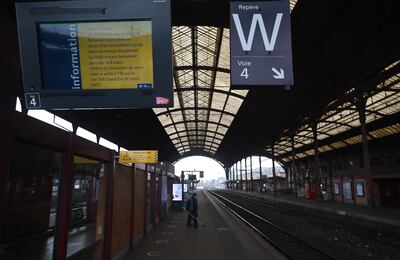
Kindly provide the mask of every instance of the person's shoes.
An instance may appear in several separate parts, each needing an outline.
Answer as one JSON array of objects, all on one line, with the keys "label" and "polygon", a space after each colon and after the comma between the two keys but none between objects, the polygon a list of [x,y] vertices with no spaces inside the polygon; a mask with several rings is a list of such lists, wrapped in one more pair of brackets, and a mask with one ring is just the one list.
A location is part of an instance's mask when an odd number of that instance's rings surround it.
[{"label": "person's shoes", "polygon": [[192,225],[188,223],[187,224],[188,227],[192,227]]},{"label": "person's shoes", "polygon": [[199,229],[198,228],[197,224],[196,226],[194,226],[195,229]]}]

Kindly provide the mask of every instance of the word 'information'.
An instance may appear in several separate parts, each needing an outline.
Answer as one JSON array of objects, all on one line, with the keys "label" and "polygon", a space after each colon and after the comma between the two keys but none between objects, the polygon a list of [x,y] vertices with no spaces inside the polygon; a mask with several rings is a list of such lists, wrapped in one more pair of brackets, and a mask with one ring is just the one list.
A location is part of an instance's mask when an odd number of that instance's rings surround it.
[{"label": "word 'information'", "polygon": [[40,51],[43,89],[64,89],[87,90],[120,89],[153,88],[153,67],[151,21],[112,21],[106,22],[58,23],[39,23]]}]

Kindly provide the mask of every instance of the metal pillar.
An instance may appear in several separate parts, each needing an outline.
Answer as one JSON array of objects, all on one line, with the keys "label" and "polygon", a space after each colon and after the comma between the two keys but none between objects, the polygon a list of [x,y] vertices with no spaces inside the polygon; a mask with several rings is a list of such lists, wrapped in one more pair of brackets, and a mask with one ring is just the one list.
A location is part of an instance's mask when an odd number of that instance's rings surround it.
[{"label": "metal pillar", "polygon": [[240,189],[239,188],[238,182],[239,180],[238,169],[238,165],[236,161],[235,166],[236,180],[236,190]]},{"label": "metal pillar", "polygon": [[251,191],[254,192],[254,185],[253,178],[252,163],[252,156],[250,156],[250,171],[251,185]]},{"label": "metal pillar", "polygon": [[359,100],[356,104],[359,115],[359,119],[361,126],[362,143],[363,155],[363,161],[366,191],[367,204],[370,206],[374,206],[375,205],[373,189],[372,184],[372,179],[370,166],[369,153],[368,141],[367,137],[368,135],[368,131],[366,125],[366,119],[365,110],[366,100]]},{"label": "metal pillar", "polygon": [[245,164],[245,175],[246,187],[246,191],[250,190],[249,189],[248,187],[249,187],[248,183],[247,168],[247,157],[243,158],[245,159],[244,166]]},{"label": "metal pillar", "polygon": [[239,171],[240,175],[240,190],[243,190],[243,183],[242,168],[242,160],[240,160],[240,167]]},{"label": "metal pillar", "polygon": [[262,169],[261,156],[259,156],[259,167],[260,181],[260,185],[261,185],[260,190],[262,193],[263,189],[263,184],[264,186],[263,180]]},{"label": "metal pillar", "polygon": [[274,142],[271,147],[272,153],[272,165],[273,181],[273,192],[275,196],[276,194],[276,178],[275,163],[274,146]]},{"label": "metal pillar", "polygon": [[[104,258],[107,260],[111,260],[111,251],[112,231],[113,209],[114,182],[115,170],[115,156],[114,151],[110,151],[110,161],[107,165],[106,170],[106,180],[107,184],[106,201],[105,224],[104,247]],[[71,185],[71,191],[72,189],[72,183]]]},{"label": "metal pillar", "polygon": [[154,172],[152,172],[150,173],[151,191],[151,215],[153,227],[153,229],[156,224],[156,198],[157,194],[156,187],[156,175],[157,169],[154,165],[153,168]]},{"label": "metal pillar", "polygon": [[234,169],[233,164],[231,167],[232,181],[231,189],[234,189],[235,179]]},{"label": "metal pillar", "polygon": [[290,184],[289,186],[290,171],[290,165],[287,165],[285,168],[286,185],[286,189],[289,190]]},{"label": "metal pillar", "polygon": [[132,250],[133,248],[134,237],[135,223],[135,213],[134,215],[135,209],[135,182],[136,168],[135,164],[132,164],[132,168],[131,187],[131,192],[132,190],[131,197],[131,205],[130,218],[131,216],[130,223],[130,230],[129,245],[129,249]]},{"label": "metal pillar", "polygon": [[234,187],[234,176],[235,178],[234,173],[233,165],[230,167],[232,179],[231,188],[232,190]]},{"label": "metal pillar", "polygon": [[294,131],[291,136],[291,143],[292,165],[292,180],[294,192],[294,195],[297,199],[297,193],[296,176],[296,169],[295,158],[294,135]]},{"label": "metal pillar", "polygon": [[318,145],[317,126],[318,123],[316,119],[311,125],[313,136],[314,157],[314,167],[316,182],[316,198],[319,199],[320,197],[320,166]]},{"label": "metal pillar", "polygon": [[[148,205],[147,204],[148,200],[147,196],[148,186],[148,164],[145,164],[145,168],[144,189],[144,212],[143,217],[144,215],[143,223],[144,227],[143,232],[143,237],[146,237],[147,231],[147,209]],[[183,191],[183,186],[182,189]]]}]

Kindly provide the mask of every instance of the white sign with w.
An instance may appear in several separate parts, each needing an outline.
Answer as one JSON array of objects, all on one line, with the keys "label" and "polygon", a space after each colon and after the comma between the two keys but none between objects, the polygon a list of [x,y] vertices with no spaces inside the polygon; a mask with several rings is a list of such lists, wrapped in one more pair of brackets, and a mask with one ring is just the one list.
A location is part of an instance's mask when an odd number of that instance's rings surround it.
[{"label": "white sign with w", "polygon": [[269,39],[262,15],[260,14],[253,14],[250,30],[248,35],[248,39],[246,41],[245,37],[240,19],[238,14],[232,14],[234,22],[242,47],[243,51],[251,51],[252,46],[257,25],[258,24],[260,29],[265,48],[266,51],[273,51],[274,49],[280,26],[283,15],[283,13],[278,13],[277,12],[272,32],[271,39],[270,41]]}]

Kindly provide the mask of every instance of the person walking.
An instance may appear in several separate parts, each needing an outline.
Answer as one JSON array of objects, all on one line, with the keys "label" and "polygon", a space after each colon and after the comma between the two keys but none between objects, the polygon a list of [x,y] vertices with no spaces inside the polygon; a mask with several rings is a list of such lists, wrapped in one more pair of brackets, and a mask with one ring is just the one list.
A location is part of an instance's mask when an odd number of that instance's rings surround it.
[{"label": "person walking", "polygon": [[194,223],[194,227],[197,228],[198,228],[198,223],[197,219],[198,215],[198,207],[197,194],[195,193],[193,193],[186,203],[186,210],[188,211],[187,226],[191,227],[191,222],[193,219]]}]

